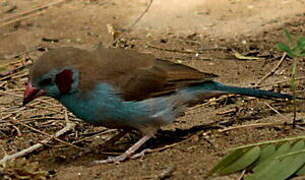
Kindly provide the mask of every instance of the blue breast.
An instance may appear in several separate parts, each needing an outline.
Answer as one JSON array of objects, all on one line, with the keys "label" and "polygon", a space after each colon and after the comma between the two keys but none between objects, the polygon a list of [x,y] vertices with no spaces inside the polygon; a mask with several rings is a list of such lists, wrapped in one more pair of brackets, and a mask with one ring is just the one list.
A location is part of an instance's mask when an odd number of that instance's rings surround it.
[{"label": "blue breast", "polygon": [[85,95],[81,95],[79,91],[77,91],[71,94],[64,95],[59,98],[59,101],[66,107],[75,115],[79,118],[89,123],[109,127],[122,127],[130,127],[137,128],[140,126],[145,126],[151,124],[158,123],[165,124],[170,123],[167,121],[172,121],[175,116],[172,111],[172,105],[170,101],[166,100],[166,98],[154,98],[142,101],[125,101],[120,98],[118,94],[110,85],[104,83],[98,85],[94,90],[89,93]]}]

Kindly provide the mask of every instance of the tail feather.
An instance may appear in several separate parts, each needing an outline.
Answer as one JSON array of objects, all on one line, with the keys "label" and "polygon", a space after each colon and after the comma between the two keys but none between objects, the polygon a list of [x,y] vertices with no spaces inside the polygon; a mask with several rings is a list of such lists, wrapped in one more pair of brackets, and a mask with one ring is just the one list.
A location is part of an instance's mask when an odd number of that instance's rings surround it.
[{"label": "tail feather", "polygon": [[208,81],[208,82],[187,88],[183,90],[183,93],[193,97],[195,96],[199,96],[203,94],[214,94],[212,93],[219,94],[230,94],[230,93],[261,98],[268,99],[276,98],[289,99],[303,99],[305,98],[297,97],[293,96],[293,95],[278,93],[270,91],[251,88],[247,88],[239,87],[224,85],[224,84],[213,81]]},{"label": "tail feather", "polygon": [[216,90],[224,91],[230,93],[243,95],[247,96],[251,96],[260,98],[269,99],[275,98],[290,99],[299,98],[292,95],[280,93],[264,90],[257,89],[253,88],[247,88],[231,86],[224,85],[220,83],[216,83],[216,87],[215,85]]}]

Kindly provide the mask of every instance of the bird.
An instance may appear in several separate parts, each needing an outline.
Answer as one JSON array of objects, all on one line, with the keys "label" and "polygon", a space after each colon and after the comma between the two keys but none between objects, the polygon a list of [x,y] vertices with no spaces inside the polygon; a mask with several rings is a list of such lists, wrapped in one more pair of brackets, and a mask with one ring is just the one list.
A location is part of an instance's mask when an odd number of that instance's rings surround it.
[{"label": "bird", "polygon": [[206,99],[227,94],[236,94],[267,99],[277,98],[288,99],[294,99],[294,95],[284,94],[260,89],[230,86],[213,80],[218,76],[214,74],[203,72],[183,64],[157,58],[150,54],[146,54],[124,49],[99,47],[92,50],[81,49],[72,47],[59,47],[46,52],[35,61],[30,69],[28,81],[25,86],[23,104],[24,105],[41,96],[47,96],[57,100],[78,118],[93,125],[117,129],[121,130],[119,139],[129,132],[135,130],[141,133],[141,138],[123,153],[117,156],[94,161],[94,164],[111,163],[119,163],[132,157],[141,146],[155,135],[160,128],[173,122],[191,104],[197,104]]}]

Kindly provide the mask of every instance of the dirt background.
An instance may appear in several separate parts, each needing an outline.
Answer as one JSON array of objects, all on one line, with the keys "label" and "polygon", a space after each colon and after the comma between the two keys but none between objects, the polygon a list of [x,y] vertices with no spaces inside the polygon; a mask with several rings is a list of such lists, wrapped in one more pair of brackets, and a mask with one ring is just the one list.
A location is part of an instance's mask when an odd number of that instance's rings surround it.
[{"label": "dirt background", "polygon": [[[129,29],[149,4],[149,1],[121,0],[76,0],[66,1],[35,12],[29,12],[30,16],[15,16],[21,13],[57,1],[37,0],[2,0],[0,4],[0,61],[1,67],[10,62],[8,68],[15,68],[17,62],[35,61],[47,48],[70,46],[85,48],[92,48],[101,43],[109,47],[128,48],[145,53],[152,53],[157,57],[188,65],[221,76],[216,80],[232,85],[249,86],[256,83],[276,66],[283,54],[273,47],[279,42],[287,42],[282,30],[286,29],[296,36],[300,35],[305,36],[305,0],[200,0],[166,0],[154,0],[150,8],[136,24]],[[110,154],[121,153],[139,138],[134,135],[127,136],[112,146],[104,147],[103,143],[117,132],[100,127],[94,127],[80,122],[70,115],[70,119],[77,123],[77,127],[61,138],[67,142],[72,143],[83,149],[81,150],[55,141],[26,156],[28,162],[39,162],[39,166],[53,179],[207,179],[206,174],[224,154],[230,148],[259,141],[299,135],[304,135],[304,129],[277,125],[231,129],[227,128],[248,124],[265,123],[278,123],[291,121],[293,114],[293,105],[289,102],[262,100],[236,96],[225,97],[188,109],[184,117],[179,118],[174,124],[159,131],[155,139],[148,142],[144,147],[155,150],[142,158],[128,161],[118,164],[101,165],[92,167],[88,165],[92,160],[106,158]],[[63,107],[48,98],[21,109],[23,85],[26,81],[27,67],[18,74],[9,78],[1,77],[0,88],[1,119],[0,124],[0,157],[17,152],[48,137],[23,125],[25,124],[48,134],[53,134],[65,126]],[[286,58],[274,74],[263,82],[262,88],[291,93],[288,88],[292,59]],[[247,56],[260,57],[256,60],[241,60],[234,56],[235,51]],[[304,58],[298,60],[298,77],[304,76]],[[297,119],[303,120],[304,115],[304,105],[300,103],[297,107]],[[304,95],[304,80],[299,80],[297,92],[300,96]],[[127,30],[131,30],[122,35],[119,40],[113,43],[113,33],[118,34]],[[210,178],[213,179],[237,179],[238,174],[227,176]],[[279,111],[282,115],[276,113],[267,107],[266,102]],[[95,131],[106,130],[96,135]],[[17,20],[21,17],[27,18]]]}]

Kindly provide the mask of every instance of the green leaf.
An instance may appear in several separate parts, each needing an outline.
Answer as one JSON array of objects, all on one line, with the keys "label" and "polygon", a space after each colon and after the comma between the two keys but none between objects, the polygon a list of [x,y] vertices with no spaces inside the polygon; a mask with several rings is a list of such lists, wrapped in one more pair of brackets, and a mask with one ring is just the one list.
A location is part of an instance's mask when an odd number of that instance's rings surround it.
[{"label": "green leaf", "polygon": [[290,32],[286,29],[284,29],[284,34],[287,38],[289,41],[289,43],[292,43],[292,37]]},{"label": "green leaf", "polygon": [[269,158],[270,158],[270,157],[276,150],[276,145],[272,144],[268,144],[270,145],[267,145],[263,147],[261,147],[261,154],[259,158],[255,163],[253,167],[256,166],[264,161]]},{"label": "green leaf", "polygon": [[237,160],[247,152],[249,148],[247,149],[239,149],[235,150],[231,153],[227,155],[219,162],[217,164],[209,173],[209,175],[215,174],[221,172],[222,169],[228,166]]},{"label": "green leaf", "polygon": [[285,179],[291,176],[296,174],[301,175],[305,175],[305,136],[297,136],[299,137],[294,137],[275,140],[261,142],[253,144],[241,146],[234,149],[222,160],[213,168],[210,174],[215,174],[222,175],[232,173],[241,170],[247,169],[251,170],[252,169],[254,173],[246,177],[247,180],[256,180],[265,179],[278,180]]},{"label": "green leaf", "polygon": [[295,143],[293,145],[291,149],[291,152],[301,150],[305,148],[305,144],[303,140],[300,140]]},{"label": "green leaf", "polygon": [[286,142],[282,144],[281,144],[273,154],[268,158],[264,161],[263,161],[260,163],[254,168],[253,169],[254,172],[261,171],[264,169],[266,169],[269,165],[270,163],[274,163],[272,162],[268,162],[270,161],[274,161],[273,158],[279,155],[281,155],[288,152],[290,148],[290,144],[291,144],[290,142]]},{"label": "green leaf", "polygon": [[[297,155],[296,156],[295,158],[297,159],[294,161],[297,161],[298,160],[301,165],[298,170],[297,169],[296,175],[305,175],[305,152]],[[301,150],[305,150],[305,142],[301,140],[299,141],[296,143],[295,142],[294,148],[296,148],[292,150],[296,151]],[[295,164],[297,163],[299,162],[294,163],[294,162],[290,162]]]},{"label": "green leaf", "polygon": [[238,159],[228,166],[227,166],[220,171],[219,174],[223,175],[226,174],[232,173],[243,169],[247,167],[253,163],[259,157],[260,153],[261,152],[260,147],[257,146],[250,149],[246,152]]},{"label": "green leaf", "polygon": [[[294,143],[287,153],[274,157],[274,156],[268,161],[266,161],[265,168],[261,168],[256,170],[256,173],[253,174],[245,178],[247,180],[258,180],[262,179],[275,180],[284,180],[291,176],[292,175],[303,165],[305,161],[305,157],[303,153],[299,153],[293,154],[292,153],[300,150],[304,148],[304,141],[299,141],[296,143]],[[288,146],[288,145],[283,144],[279,149],[279,151],[284,152],[285,152]],[[279,154],[278,150],[276,153]]]},{"label": "green leaf", "polygon": [[[250,175],[245,177],[245,180],[261,180],[265,179],[267,180],[266,176],[269,174],[273,177],[275,176],[274,174],[270,174],[271,170],[274,169],[279,162],[279,160],[277,159],[272,159],[268,161],[267,165],[263,168],[258,169],[256,173]],[[272,179],[267,179],[270,180],[274,180]],[[273,179],[276,180],[280,180],[278,179]]]},{"label": "green leaf", "polygon": [[300,176],[304,176],[305,174],[305,163],[296,173],[296,175]]},{"label": "green leaf", "polygon": [[287,51],[291,51],[290,46],[289,48],[286,44],[279,42],[281,43],[277,43],[276,46],[279,50],[287,52]]},{"label": "green leaf", "polygon": [[303,55],[302,54],[305,50],[305,37],[299,37],[296,42],[295,48],[294,46],[292,49],[292,51],[294,55],[299,57],[299,56]]},{"label": "green leaf", "polygon": [[[290,151],[290,153],[288,153],[286,157],[283,154],[283,160],[279,163],[281,163],[281,172],[279,172],[279,177],[280,175],[282,179],[285,179],[289,177],[299,170],[304,164],[305,162],[305,154],[303,153],[301,153],[293,155],[288,155],[290,154],[297,151],[304,149],[304,141],[297,141],[292,147]],[[280,156],[279,159],[282,159]]]},{"label": "green leaf", "polygon": [[282,43],[278,43],[277,45],[276,43],[276,47],[280,50],[286,52],[288,56],[293,57],[295,57],[295,55],[291,48],[286,45],[287,44]]},{"label": "green leaf", "polygon": [[297,47],[300,49],[304,50],[305,48],[305,37],[299,37],[297,41]]}]

